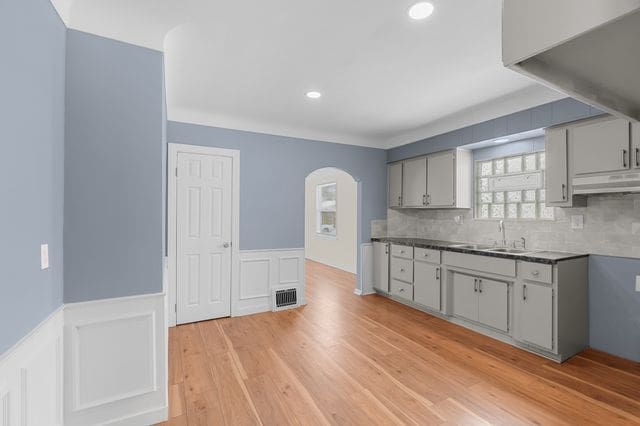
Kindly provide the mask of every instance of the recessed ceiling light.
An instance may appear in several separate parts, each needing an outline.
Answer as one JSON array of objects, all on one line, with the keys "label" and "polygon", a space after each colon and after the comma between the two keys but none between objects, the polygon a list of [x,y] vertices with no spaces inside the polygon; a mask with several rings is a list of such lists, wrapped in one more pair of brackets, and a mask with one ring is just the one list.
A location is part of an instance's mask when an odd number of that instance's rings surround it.
[{"label": "recessed ceiling light", "polygon": [[425,19],[431,15],[434,11],[434,7],[431,3],[427,2],[419,2],[410,7],[408,14],[412,19],[417,20],[421,20]]},{"label": "recessed ceiling light", "polygon": [[509,139],[507,138],[500,138],[502,139],[497,139],[493,141],[493,142],[497,144],[509,142]]},{"label": "recessed ceiling light", "polygon": [[320,92],[316,91],[310,91],[306,93],[306,96],[311,99],[318,99],[322,97],[322,95]]}]

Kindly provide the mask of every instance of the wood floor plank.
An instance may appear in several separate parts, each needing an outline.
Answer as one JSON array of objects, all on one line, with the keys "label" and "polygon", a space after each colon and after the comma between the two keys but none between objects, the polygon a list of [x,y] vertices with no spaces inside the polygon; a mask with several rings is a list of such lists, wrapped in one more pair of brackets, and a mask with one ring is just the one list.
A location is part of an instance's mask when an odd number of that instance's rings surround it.
[{"label": "wood floor plank", "polygon": [[355,275],[307,260],[305,269],[307,305],[298,309],[183,325],[169,330],[169,386],[170,419],[162,425],[263,425],[396,424],[421,425],[440,424],[473,425],[551,425],[596,424],[617,425],[640,424],[640,364],[589,349],[561,365],[376,295],[360,297],[354,295]]}]

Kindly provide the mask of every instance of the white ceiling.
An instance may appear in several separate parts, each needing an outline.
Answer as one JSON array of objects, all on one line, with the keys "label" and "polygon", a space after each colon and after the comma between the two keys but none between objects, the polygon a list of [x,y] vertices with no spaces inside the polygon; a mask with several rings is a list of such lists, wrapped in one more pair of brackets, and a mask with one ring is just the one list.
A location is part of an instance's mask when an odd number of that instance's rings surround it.
[{"label": "white ceiling", "polygon": [[[501,0],[432,0],[436,11],[425,21],[413,21],[405,14],[413,0],[332,0],[314,1],[292,0],[52,0],[69,27],[165,52],[168,119],[230,128],[379,147],[394,146],[557,99],[561,96],[501,66]],[[308,100],[304,95],[310,89],[324,93],[320,100]]]}]

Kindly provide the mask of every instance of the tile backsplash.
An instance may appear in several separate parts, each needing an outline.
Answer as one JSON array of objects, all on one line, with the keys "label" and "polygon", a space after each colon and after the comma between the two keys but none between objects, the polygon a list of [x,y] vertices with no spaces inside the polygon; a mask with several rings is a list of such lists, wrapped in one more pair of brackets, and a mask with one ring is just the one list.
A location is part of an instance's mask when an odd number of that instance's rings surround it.
[{"label": "tile backsplash", "polygon": [[[528,248],[640,258],[640,194],[589,195],[586,208],[555,208],[555,221],[513,221],[505,220],[507,240],[511,241],[526,238]],[[473,218],[473,210],[402,210],[388,209],[386,225],[381,221],[372,221],[371,236],[414,237],[464,242],[487,243],[491,244],[502,239],[501,234],[498,229],[498,220],[477,220]],[[583,229],[571,229],[571,215],[584,215]],[[455,223],[455,216],[462,216],[462,224]]]}]

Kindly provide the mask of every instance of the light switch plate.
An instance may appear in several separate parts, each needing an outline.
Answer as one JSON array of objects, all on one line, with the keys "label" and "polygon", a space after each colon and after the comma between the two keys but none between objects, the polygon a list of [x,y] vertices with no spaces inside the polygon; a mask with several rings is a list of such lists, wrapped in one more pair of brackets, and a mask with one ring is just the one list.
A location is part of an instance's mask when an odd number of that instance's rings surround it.
[{"label": "light switch plate", "polygon": [[572,215],[571,218],[571,228],[574,229],[583,229],[584,225],[584,216],[582,215]]},{"label": "light switch plate", "polygon": [[636,276],[636,283],[635,288],[636,292],[640,292],[640,275],[638,276]]},{"label": "light switch plate", "polygon": [[49,259],[48,244],[41,244],[40,250],[41,258],[41,270],[43,270],[49,268]]}]

